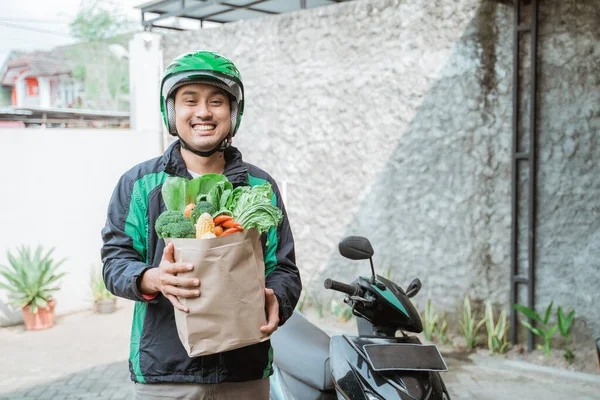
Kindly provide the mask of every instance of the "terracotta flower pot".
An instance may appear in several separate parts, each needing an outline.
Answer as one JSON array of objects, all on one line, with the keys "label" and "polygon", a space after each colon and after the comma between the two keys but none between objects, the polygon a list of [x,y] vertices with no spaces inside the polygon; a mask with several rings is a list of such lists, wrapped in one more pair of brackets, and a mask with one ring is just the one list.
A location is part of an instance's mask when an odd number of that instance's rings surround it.
[{"label": "terracotta flower pot", "polygon": [[49,328],[54,325],[55,315],[54,311],[55,305],[55,300],[49,300],[47,308],[38,308],[38,313],[32,313],[29,305],[23,308],[23,316],[26,330],[41,330]]}]

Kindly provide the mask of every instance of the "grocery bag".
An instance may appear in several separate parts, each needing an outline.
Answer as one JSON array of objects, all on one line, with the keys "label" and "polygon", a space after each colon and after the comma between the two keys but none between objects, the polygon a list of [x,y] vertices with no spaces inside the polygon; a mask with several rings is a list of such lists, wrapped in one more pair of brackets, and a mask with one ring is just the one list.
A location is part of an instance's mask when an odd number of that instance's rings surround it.
[{"label": "grocery bag", "polygon": [[261,333],[260,327],[266,325],[265,298],[265,267],[260,235],[255,229],[251,229],[211,239],[165,239],[166,244],[173,243],[175,261],[194,264],[194,270],[177,275],[183,277],[193,277],[200,280],[200,298],[180,298],[179,301],[189,309],[189,314],[175,309],[175,320],[179,337],[189,356],[194,357],[229,351],[268,340],[269,336]]}]

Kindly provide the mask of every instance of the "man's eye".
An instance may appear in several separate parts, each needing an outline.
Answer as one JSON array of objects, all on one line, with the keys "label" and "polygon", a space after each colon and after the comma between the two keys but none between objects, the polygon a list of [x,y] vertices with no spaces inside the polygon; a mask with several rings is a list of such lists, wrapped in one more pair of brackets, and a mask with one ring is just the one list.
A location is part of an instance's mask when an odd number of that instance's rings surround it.
[{"label": "man's eye", "polygon": [[197,102],[194,100],[186,100],[186,104],[194,104]]},{"label": "man's eye", "polygon": [[223,101],[219,100],[215,100],[211,101],[211,104],[215,105],[219,105],[223,104]]}]

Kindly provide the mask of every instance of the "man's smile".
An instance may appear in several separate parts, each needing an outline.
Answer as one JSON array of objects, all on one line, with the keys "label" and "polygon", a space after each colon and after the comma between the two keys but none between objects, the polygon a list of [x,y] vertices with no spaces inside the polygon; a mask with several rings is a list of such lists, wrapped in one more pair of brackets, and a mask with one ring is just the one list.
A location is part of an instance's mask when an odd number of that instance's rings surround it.
[{"label": "man's smile", "polygon": [[214,131],[216,128],[216,124],[202,122],[204,123],[195,123],[191,125],[194,132],[203,133],[208,133]]}]

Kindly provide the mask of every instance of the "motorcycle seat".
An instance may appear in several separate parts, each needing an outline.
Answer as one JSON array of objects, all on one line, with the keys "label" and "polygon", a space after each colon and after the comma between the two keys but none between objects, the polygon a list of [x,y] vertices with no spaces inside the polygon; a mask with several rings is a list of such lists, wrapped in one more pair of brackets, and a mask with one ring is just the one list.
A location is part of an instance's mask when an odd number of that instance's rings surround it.
[{"label": "motorcycle seat", "polygon": [[321,391],[334,389],[331,377],[329,352],[330,338],[327,334],[311,323],[299,311],[294,311],[292,317],[272,335],[271,342],[274,352],[274,363],[285,372],[298,380]]}]

